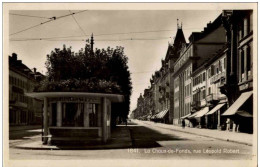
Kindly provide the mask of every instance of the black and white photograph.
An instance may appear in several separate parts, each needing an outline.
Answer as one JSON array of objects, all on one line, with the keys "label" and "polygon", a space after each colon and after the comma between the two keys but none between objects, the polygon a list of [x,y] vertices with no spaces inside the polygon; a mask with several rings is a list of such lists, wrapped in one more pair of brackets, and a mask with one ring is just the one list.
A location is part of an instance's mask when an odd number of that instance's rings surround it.
[{"label": "black and white photograph", "polygon": [[257,28],[257,3],[3,3],[3,102],[4,106],[3,115],[3,148],[4,166],[100,166],[159,166],[222,166],[249,167],[257,166]]}]

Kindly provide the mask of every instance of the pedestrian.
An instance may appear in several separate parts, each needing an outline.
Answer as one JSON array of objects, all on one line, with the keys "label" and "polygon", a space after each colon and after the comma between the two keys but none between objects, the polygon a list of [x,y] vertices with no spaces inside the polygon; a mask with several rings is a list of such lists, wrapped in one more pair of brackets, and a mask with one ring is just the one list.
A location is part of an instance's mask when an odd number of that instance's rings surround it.
[{"label": "pedestrian", "polygon": [[182,127],[184,130],[185,126],[185,121],[186,120],[182,119]]},{"label": "pedestrian", "polygon": [[229,131],[230,131],[230,119],[228,117],[226,122],[227,126],[226,130]]}]

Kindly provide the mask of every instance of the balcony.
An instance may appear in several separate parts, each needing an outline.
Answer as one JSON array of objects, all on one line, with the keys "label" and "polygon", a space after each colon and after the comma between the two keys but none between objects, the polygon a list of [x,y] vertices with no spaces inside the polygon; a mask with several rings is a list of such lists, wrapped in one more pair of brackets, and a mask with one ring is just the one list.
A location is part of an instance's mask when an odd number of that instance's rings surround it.
[{"label": "balcony", "polygon": [[201,107],[201,102],[199,101],[194,101],[191,103],[191,107],[194,109],[197,109]]},{"label": "balcony", "polygon": [[226,78],[225,77],[221,77],[220,79],[220,83],[219,87],[221,87],[225,85],[226,83]]},{"label": "balcony", "polygon": [[219,95],[217,94],[208,94],[210,95],[206,96],[206,101],[210,103],[217,101],[219,101]]},{"label": "balcony", "polygon": [[219,81],[220,79],[220,81],[226,78],[226,72],[222,72],[222,73],[217,74],[210,79],[210,83],[212,84]]}]

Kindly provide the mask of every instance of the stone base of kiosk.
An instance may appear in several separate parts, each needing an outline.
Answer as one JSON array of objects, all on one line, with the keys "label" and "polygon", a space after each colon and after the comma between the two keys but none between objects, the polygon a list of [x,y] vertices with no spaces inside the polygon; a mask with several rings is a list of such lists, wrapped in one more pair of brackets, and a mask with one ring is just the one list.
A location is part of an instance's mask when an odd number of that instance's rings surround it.
[{"label": "stone base of kiosk", "polygon": [[55,145],[64,144],[93,144],[97,143],[98,144],[102,143],[102,128],[100,127],[50,127],[49,130],[51,136],[49,139],[49,144]]}]

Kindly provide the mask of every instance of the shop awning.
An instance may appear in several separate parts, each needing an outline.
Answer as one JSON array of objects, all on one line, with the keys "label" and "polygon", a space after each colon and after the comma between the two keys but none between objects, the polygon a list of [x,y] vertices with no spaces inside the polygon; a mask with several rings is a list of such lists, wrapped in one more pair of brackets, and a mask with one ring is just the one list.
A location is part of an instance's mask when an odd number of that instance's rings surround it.
[{"label": "shop awning", "polygon": [[253,115],[245,111],[241,110],[237,111],[236,115],[237,114],[244,117],[253,117]]},{"label": "shop awning", "polygon": [[190,113],[186,115],[182,117],[181,118],[181,119],[185,119],[191,115],[191,113]]},{"label": "shop awning", "polygon": [[214,113],[224,106],[226,103],[224,103],[216,105],[213,109],[206,114],[206,115],[210,115]]},{"label": "shop awning", "polygon": [[205,107],[196,113],[198,114],[194,117],[198,118],[203,116],[209,111],[209,107]]},{"label": "shop awning", "polygon": [[241,94],[239,98],[226,110],[228,111],[226,111],[221,115],[223,116],[227,116],[236,114],[239,108],[253,95],[253,91],[249,91],[251,92],[246,92]]},{"label": "shop awning", "polygon": [[156,115],[157,114],[153,115],[152,114],[151,119],[155,119]]},{"label": "shop awning", "polygon": [[194,113],[187,117],[188,118],[193,118],[199,113],[197,112]]},{"label": "shop awning", "polygon": [[156,117],[158,119],[163,119],[168,112],[170,110],[166,109],[168,110],[164,110],[157,114]]}]

